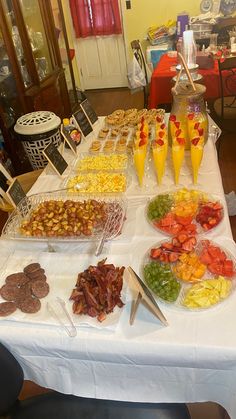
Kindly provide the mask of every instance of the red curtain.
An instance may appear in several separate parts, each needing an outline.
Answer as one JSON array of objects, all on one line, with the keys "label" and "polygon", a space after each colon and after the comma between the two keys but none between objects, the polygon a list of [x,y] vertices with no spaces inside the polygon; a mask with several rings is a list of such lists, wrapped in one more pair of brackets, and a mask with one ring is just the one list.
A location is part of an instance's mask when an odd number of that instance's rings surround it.
[{"label": "red curtain", "polygon": [[82,38],[90,36],[118,34],[122,33],[120,14],[119,9],[118,0],[70,0],[70,5],[72,18],[75,31],[77,38],[82,37]]}]

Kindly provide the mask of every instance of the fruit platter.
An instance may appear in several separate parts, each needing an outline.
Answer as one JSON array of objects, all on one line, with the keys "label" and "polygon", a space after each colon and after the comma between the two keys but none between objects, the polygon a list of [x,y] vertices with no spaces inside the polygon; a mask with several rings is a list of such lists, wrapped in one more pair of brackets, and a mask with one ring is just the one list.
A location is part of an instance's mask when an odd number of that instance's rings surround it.
[{"label": "fruit platter", "polygon": [[171,303],[180,309],[180,307],[191,310],[198,310],[212,307],[221,302],[231,295],[235,288],[236,274],[236,267],[235,260],[231,254],[213,241],[204,239],[197,241],[195,237],[192,237],[191,244],[187,249],[177,236],[168,241],[162,241],[150,248],[144,258],[142,269],[143,278],[146,284],[157,298],[167,303]]},{"label": "fruit platter", "polygon": [[45,194],[33,195],[22,200],[10,217],[4,227],[1,235],[6,238],[39,240],[46,240],[50,239],[57,240],[95,240],[101,237],[108,219],[112,213],[112,223],[109,224],[109,229],[106,236],[108,240],[115,238],[121,232],[125,217],[126,207],[125,201],[119,198],[109,198],[86,197],[80,196],[71,198],[67,195],[49,193]]},{"label": "fruit platter", "polygon": [[168,235],[174,236],[181,233],[185,236],[206,233],[217,227],[222,220],[224,215],[223,205],[220,201],[213,198],[207,193],[192,189],[193,190],[184,188],[175,191],[163,193],[156,196],[147,204],[146,213],[147,218],[150,223],[155,229]]}]

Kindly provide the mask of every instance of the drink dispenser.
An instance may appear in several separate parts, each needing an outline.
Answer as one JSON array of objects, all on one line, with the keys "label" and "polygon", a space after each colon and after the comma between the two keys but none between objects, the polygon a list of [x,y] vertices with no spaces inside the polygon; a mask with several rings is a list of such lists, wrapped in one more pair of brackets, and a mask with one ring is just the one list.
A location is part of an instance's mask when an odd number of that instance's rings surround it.
[{"label": "drink dispenser", "polygon": [[199,141],[203,138],[205,143],[208,137],[208,117],[203,96],[206,90],[205,86],[199,84],[195,84],[196,89],[194,92],[192,85],[189,83],[179,83],[178,85],[171,89],[173,98],[173,102],[169,120],[169,140],[173,145],[173,143],[182,145],[185,144],[185,149],[189,149],[191,140]]}]

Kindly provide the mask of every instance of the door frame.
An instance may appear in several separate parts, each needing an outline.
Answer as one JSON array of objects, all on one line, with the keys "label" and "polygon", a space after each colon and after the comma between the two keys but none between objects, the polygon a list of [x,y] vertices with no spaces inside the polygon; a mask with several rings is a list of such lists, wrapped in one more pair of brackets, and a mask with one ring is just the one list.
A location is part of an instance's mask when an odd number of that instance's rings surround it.
[{"label": "door frame", "polygon": [[[82,69],[80,65],[79,64],[81,55],[82,57],[81,51],[78,40],[75,36],[75,33],[73,29],[73,40],[75,52],[75,56],[77,57],[77,65],[79,72],[80,83],[80,87],[82,91],[85,91],[85,86]],[[126,71],[127,71],[128,62],[127,55],[128,57],[127,50],[127,38],[126,29],[124,24],[124,20],[123,13],[124,13],[123,8],[125,5],[124,0],[118,0],[121,20],[122,32],[122,36],[124,44],[125,57]],[[72,16],[71,18],[71,13],[69,13],[70,17],[71,28],[72,26],[73,28]],[[102,36],[97,36],[98,39]],[[128,88],[128,84],[127,82],[127,86]]]}]

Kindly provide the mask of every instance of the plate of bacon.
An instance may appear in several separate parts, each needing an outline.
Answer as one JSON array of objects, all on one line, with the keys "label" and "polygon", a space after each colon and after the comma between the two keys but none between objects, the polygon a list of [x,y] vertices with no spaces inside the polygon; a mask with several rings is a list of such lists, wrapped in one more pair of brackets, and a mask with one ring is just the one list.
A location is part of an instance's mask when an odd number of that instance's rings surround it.
[{"label": "plate of bacon", "polygon": [[78,274],[76,282],[69,299],[73,302],[72,306],[72,310],[75,317],[81,316],[80,317],[81,322],[90,323],[94,319],[97,324],[112,324],[124,305],[124,283],[123,278],[125,270],[125,266],[117,267],[111,263],[106,263],[106,259],[103,259],[95,265],[89,265],[88,268]]}]

